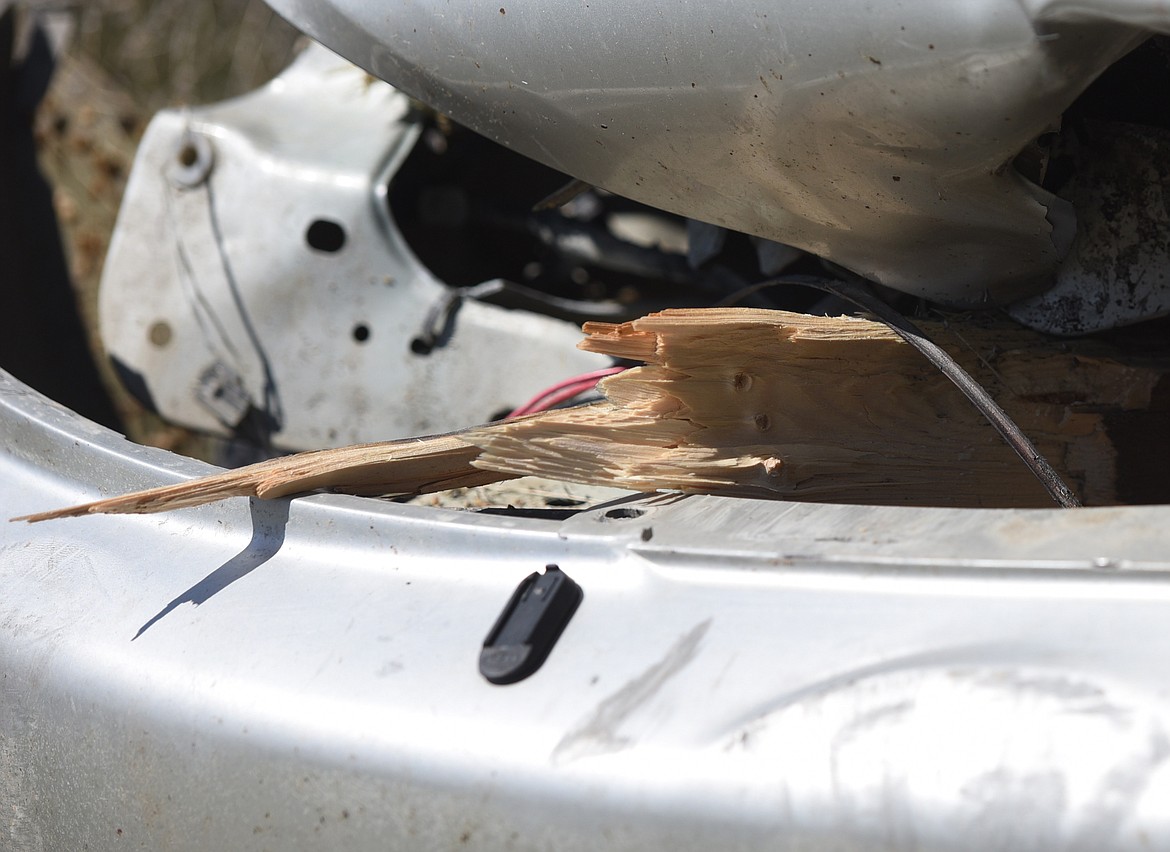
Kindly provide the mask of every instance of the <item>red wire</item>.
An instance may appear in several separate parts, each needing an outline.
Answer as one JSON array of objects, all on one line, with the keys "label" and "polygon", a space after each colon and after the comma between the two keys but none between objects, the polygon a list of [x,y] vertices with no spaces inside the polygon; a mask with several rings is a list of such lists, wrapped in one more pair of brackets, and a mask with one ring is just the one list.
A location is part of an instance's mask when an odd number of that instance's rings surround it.
[{"label": "red wire", "polygon": [[505,419],[509,419],[523,415],[545,410],[591,389],[603,378],[624,371],[625,367],[618,366],[594,371],[563,380],[545,389],[507,415]]},{"label": "red wire", "polygon": [[597,384],[597,380],[587,380],[577,384],[567,386],[559,391],[546,397],[539,406],[531,409],[526,413],[533,413],[554,408],[559,404],[573,398],[594,388]]}]

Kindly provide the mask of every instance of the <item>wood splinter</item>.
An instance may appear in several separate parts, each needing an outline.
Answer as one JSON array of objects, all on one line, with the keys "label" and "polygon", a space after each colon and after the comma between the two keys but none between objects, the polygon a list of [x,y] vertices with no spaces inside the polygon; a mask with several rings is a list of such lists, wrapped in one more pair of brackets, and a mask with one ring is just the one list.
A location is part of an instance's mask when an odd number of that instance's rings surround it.
[{"label": "wood splinter", "polygon": [[[645,363],[601,382],[605,402],[542,413],[437,436],[301,453],[185,482],[15,519],[34,521],[96,513],[147,513],[194,506],[232,496],[274,498],[320,490],[361,495],[409,495],[484,484],[525,475],[642,491],[663,490],[820,501],[943,506],[1051,506],[1042,487],[955,387],[885,325],[858,318],[829,318],[745,308],[671,309],[622,324],[587,323],[581,349]],[[1105,426],[1111,413],[1147,410],[1164,370],[1121,363],[1106,356],[1058,351],[1029,332],[964,328],[963,338],[936,324],[930,335],[985,384],[1059,471],[1091,503],[1117,502],[1117,455]]]}]

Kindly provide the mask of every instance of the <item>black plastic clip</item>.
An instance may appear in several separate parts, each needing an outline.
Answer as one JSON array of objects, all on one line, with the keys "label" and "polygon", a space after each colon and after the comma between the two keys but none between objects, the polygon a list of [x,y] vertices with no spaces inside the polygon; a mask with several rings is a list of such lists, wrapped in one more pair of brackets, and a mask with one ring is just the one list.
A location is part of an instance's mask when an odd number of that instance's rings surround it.
[{"label": "black plastic clip", "polygon": [[521,582],[486,638],[480,655],[479,670],[489,682],[501,685],[514,683],[528,677],[540,668],[583,599],[583,589],[555,565],[546,565],[544,573],[534,572]]}]

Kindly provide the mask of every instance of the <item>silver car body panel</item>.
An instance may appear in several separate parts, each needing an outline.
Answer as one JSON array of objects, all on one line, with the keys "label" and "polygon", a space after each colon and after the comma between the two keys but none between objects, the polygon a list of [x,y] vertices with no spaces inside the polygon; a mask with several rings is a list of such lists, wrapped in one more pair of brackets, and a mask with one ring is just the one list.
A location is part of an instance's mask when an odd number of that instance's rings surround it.
[{"label": "silver car body panel", "polygon": [[891,287],[953,305],[1003,304],[1049,286],[1076,230],[1071,206],[1015,173],[1011,161],[1040,135],[1057,127],[1061,113],[1098,74],[1150,34],[1170,26],[1170,13],[1158,1],[1065,3],[1060,0],[874,3],[857,0],[832,5],[786,0],[684,4],[653,1],[614,5],[574,2],[456,5],[430,0],[384,4],[358,0],[272,0],[271,5],[303,31],[375,74],[498,142],[592,184],[669,211],[808,250]]},{"label": "silver car body panel", "polygon": [[[448,511],[331,495],[268,503],[239,500],[158,516],[113,516],[0,527],[0,847],[7,849],[527,849],[606,850],[1145,849],[1170,847],[1170,742],[1165,641],[1170,612],[1167,507],[1034,511],[976,511],[812,505],[659,494],[554,520]],[[0,514],[6,517],[208,472],[207,465],[127,443],[4,376],[0,380]],[[552,562],[583,586],[585,599],[539,672],[512,687],[491,686],[475,669],[481,642],[520,578]]]}]

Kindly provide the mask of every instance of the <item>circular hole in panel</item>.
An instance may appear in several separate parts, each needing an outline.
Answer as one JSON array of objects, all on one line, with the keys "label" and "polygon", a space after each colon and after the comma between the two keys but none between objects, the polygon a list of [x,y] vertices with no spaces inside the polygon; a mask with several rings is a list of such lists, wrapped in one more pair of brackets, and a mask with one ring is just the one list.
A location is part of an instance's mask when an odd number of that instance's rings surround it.
[{"label": "circular hole in panel", "polygon": [[151,324],[148,331],[148,340],[155,346],[160,348],[165,346],[171,341],[173,334],[170,324],[164,320],[160,320]]},{"label": "circular hole in panel", "polygon": [[605,512],[603,518],[610,520],[626,520],[638,518],[645,514],[645,510],[640,508],[630,507],[621,507],[611,509]]},{"label": "circular hole in panel", "polygon": [[306,232],[305,238],[308,245],[312,248],[321,252],[332,253],[339,251],[344,247],[346,240],[346,233],[344,228],[337,222],[325,219],[317,219],[311,223]]}]

